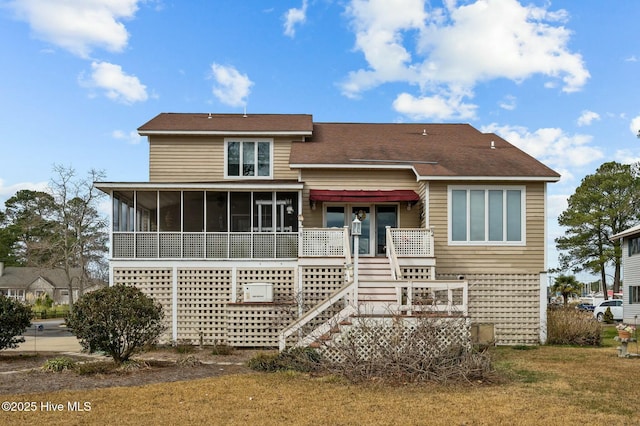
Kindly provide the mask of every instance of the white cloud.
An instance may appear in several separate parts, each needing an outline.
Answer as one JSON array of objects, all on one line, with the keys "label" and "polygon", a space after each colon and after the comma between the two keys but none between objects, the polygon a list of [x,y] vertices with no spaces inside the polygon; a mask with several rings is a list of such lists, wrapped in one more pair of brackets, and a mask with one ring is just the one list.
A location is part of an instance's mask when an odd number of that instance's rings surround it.
[{"label": "white cloud", "polygon": [[632,133],[637,136],[640,135],[640,115],[635,117],[631,120],[629,128]]},{"label": "white cloud", "polygon": [[148,100],[148,95],[146,90],[146,86],[142,84],[136,76],[130,75],[124,73],[121,66],[105,62],[92,62],[91,66],[92,70],[90,77],[86,78],[82,74],[79,79],[80,84],[86,87],[99,89],[104,91],[106,96],[110,99],[125,104],[131,104],[135,102],[142,102]]},{"label": "white cloud", "polygon": [[246,74],[242,74],[232,66],[226,66],[214,63],[211,67],[212,69],[212,77],[217,84],[213,87],[213,93],[219,101],[227,105],[235,107],[246,105],[246,99],[250,92],[250,88],[254,83],[250,80]]},{"label": "white cloud", "polygon": [[512,95],[506,95],[503,99],[499,104],[500,107],[506,110],[511,111],[516,109],[517,105],[516,97]]},{"label": "white cloud", "polygon": [[600,120],[600,115],[597,113],[592,111],[586,110],[585,111],[584,110],[579,118],[578,117],[577,124],[579,126],[589,126],[595,120]]},{"label": "white cloud", "polygon": [[306,15],[308,4],[308,0],[303,0],[301,8],[292,8],[287,11],[284,16],[285,23],[284,24],[284,34],[290,37],[295,37],[295,26],[304,23],[306,20]]},{"label": "white cloud", "polygon": [[567,173],[569,168],[585,166],[604,157],[604,153],[598,148],[590,145],[593,137],[584,134],[568,135],[560,128],[540,128],[533,132],[524,127],[507,125],[501,126],[494,123],[488,126],[482,127],[483,132],[495,133],[542,162],[553,168],[562,169]]},{"label": "white cloud", "polygon": [[476,105],[462,103],[462,96],[444,96],[440,95],[415,97],[407,93],[402,93],[397,96],[393,103],[393,108],[397,111],[410,117],[415,120],[434,119],[442,120],[451,118],[464,119],[470,119],[475,117]]},{"label": "white cloud", "polygon": [[142,137],[135,131],[126,132],[119,130],[115,130],[111,133],[113,138],[119,140],[123,140],[130,144],[135,145],[139,144],[142,140]]},{"label": "white cloud", "polygon": [[115,52],[121,51],[127,46],[129,35],[122,21],[133,18],[138,8],[138,4],[144,0],[15,0],[8,3],[9,8],[15,12],[17,18],[28,23],[35,37],[69,51],[76,55],[87,58],[94,47],[102,48]]},{"label": "white cloud", "polygon": [[[580,54],[570,52],[568,45],[571,32],[563,26],[568,14],[563,11],[550,11],[547,7],[524,6],[515,0],[478,0],[470,4],[458,5],[455,0],[446,1],[444,8],[425,10],[425,0],[400,0],[393,2],[382,0],[352,0],[347,9],[356,36],[355,49],[363,53],[368,67],[351,72],[341,86],[344,95],[355,98],[363,91],[388,82],[403,82],[416,85],[421,89],[418,98],[432,98],[434,94],[451,93],[454,97],[461,87],[472,97],[475,85],[483,81],[504,78],[520,82],[536,74],[544,75],[550,79],[547,83],[555,84],[560,81],[564,92],[573,92],[582,88],[589,76]],[[445,102],[450,105],[456,103],[464,109],[469,105],[464,102]],[[465,111],[452,111],[453,117],[464,115]]]}]

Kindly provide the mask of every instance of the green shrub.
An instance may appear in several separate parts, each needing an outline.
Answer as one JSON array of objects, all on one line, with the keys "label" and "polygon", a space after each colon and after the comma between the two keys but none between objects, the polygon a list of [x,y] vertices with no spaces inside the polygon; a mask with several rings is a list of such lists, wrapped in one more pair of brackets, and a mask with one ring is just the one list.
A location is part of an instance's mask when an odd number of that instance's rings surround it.
[{"label": "green shrub", "polygon": [[566,308],[562,309],[547,310],[547,344],[566,345],[591,346],[600,346],[602,342],[601,333],[602,326],[597,322],[591,313],[587,312],[581,312],[571,308]]},{"label": "green shrub", "polygon": [[69,370],[74,369],[76,362],[70,358],[62,356],[61,357],[57,357],[46,361],[42,368],[44,371],[55,372],[60,372],[64,370]]},{"label": "green shrub", "polygon": [[164,314],[161,306],[136,288],[119,284],[111,287],[107,287],[84,295],[75,304],[73,311],[67,318],[67,325],[80,341],[84,349],[90,352],[102,351],[112,357],[116,364],[121,364],[148,345],[154,343],[166,327],[163,322]]},{"label": "green shrub", "polygon": [[26,340],[21,336],[31,324],[31,319],[32,315],[31,308],[17,301],[0,294],[0,350],[7,348],[14,348]]},{"label": "green shrub", "polygon": [[614,317],[610,307],[607,307],[603,315],[603,322],[607,324],[612,324],[614,321]]}]

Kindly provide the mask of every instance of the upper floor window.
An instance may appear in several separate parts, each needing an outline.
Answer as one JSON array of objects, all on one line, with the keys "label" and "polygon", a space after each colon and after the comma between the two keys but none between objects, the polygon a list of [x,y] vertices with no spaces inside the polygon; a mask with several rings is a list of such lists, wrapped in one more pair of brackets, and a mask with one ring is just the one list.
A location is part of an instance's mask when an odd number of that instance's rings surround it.
[{"label": "upper floor window", "polygon": [[628,255],[629,257],[640,253],[640,237],[636,237],[628,239]]},{"label": "upper floor window", "polygon": [[272,147],[273,141],[266,139],[242,140],[227,139],[225,142],[225,152],[226,162],[225,177],[260,178],[267,178],[272,177]]},{"label": "upper floor window", "polygon": [[449,190],[449,241],[453,244],[487,244],[494,245],[509,244],[520,245],[525,243],[525,187],[501,187],[451,186]]}]

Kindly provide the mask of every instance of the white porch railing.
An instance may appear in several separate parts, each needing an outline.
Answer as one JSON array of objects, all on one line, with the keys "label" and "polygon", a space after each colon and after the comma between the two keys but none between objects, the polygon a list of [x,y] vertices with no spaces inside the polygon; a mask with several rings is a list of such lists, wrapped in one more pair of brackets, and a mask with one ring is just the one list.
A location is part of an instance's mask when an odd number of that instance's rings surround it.
[{"label": "white porch railing", "polygon": [[402,274],[394,244],[391,229],[388,225],[386,228],[386,253],[390,263],[392,275],[395,280],[399,280],[402,279]]},{"label": "white porch railing", "polygon": [[[345,257],[346,263],[350,265],[350,252],[344,250],[350,245],[344,242],[350,239],[348,226],[343,228],[303,228],[298,232],[113,232],[112,237],[112,258],[127,259],[185,258],[190,259],[232,259],[236,258],[257,259],[274,259],[304,257]],[[433,232],[429,229],[389,228],[387,232],[387,247],[393,247],[396,258],[407,257],[433,257]]]},{"label": "white porch railing", "polygon": [[[387,244],[392,243],[397,257],[434,257],[434,241],[432,229],[418,228],[389,228]],[[389,239],[389,232],[390,234],[390,242]]]},{"label": "white porch railing", "polygon": [[151,232],[115,232],[112,236],[112,258],[146,259],[165,258],[214,259],[246,258],[265,259],[297,258],[299,233],[291,232],[217,232],[213,233]]}]

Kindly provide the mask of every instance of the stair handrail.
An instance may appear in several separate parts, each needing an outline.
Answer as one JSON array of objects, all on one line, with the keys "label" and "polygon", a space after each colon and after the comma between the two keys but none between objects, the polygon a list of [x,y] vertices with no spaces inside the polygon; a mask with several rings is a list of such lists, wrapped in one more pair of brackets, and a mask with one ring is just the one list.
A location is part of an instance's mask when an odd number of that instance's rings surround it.
[{"label": "stair handrail", "polygon": [[402,280],[402,274],[395,249],[395,245],[392,238],[391,230],[391,226],[386,226],[386,248],[387,256],[390,262],[392,275],[395,280]]},{"label": "stair handrail", "polygon": [[350,292],[353,292],[353,289],[355,282],[351,280],[320,303],[316,305],[281,331],[279,335],[279,350],[282,351],[286,348],[286,339],[318,316],[335,303],[344,297]]},{"label": "stair handrail", "polygon": [[353,269],[354,267],[351,256],[350,242],[349,227],[344,225],[343,232],[343,246],[345,261],[345,282],[349,282],[353,280]]}]

